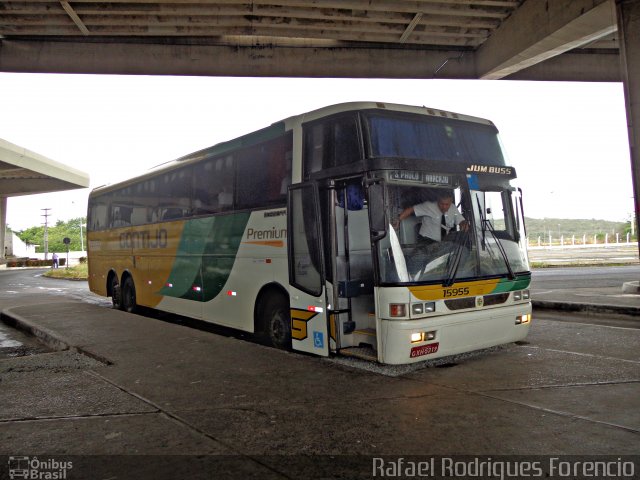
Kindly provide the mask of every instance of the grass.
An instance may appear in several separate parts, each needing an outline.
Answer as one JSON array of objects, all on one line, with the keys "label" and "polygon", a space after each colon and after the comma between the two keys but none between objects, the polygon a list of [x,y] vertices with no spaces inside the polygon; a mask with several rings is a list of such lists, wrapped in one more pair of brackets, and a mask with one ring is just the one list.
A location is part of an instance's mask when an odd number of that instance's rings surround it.
[{"label": "grass", "polygon": [[88,276],[88,265],[85,263],[83,263],[78,265],[67,268],[65,267],[61,267],[57,269],[51,269],[44,274],[44,276],[52,278],[56,278],[74,280],[87,280]]},{"label": "grass", "polygon": [[598,262],[592,262],[578,261],[562,263],[558,262],[558,263],[539,261],[534,262],[530,262],[530,269],[554,268],[575,267],[613,267],[622,266],[637,265],[637,263],[623,262],[610,262],[606,261]]}]

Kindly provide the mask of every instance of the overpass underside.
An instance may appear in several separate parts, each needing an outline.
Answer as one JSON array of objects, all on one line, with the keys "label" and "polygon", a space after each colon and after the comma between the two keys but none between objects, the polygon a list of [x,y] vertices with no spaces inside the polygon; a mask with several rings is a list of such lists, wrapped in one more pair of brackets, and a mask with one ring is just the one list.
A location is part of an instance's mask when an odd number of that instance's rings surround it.
[{"label": "overpass underside", "polygon": [[0,13],[0,71],[120,74],[381,78],[414,78],[497,79],[621,81],[615,1],[611,0],[422,0],[332,0],[310,1],[297,0],[215,1],[193,0],[187,4],[177,0],[86,0],[69,2],[62,0],[4,1]]}]

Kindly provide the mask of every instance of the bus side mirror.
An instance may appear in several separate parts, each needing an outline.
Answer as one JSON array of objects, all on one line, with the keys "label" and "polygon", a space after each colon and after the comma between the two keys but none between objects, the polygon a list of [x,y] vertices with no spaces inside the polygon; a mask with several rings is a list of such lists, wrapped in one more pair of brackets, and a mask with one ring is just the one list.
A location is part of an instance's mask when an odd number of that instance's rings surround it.
[{"label": "bus side mirror", "polygon": [[370,225],[370,228],[373,240],[376,241],[386,236],[387,232],[387,227],[385,203],[385,193],[384,184],[380,182],[376,182],[368,184],[368,209]]}]

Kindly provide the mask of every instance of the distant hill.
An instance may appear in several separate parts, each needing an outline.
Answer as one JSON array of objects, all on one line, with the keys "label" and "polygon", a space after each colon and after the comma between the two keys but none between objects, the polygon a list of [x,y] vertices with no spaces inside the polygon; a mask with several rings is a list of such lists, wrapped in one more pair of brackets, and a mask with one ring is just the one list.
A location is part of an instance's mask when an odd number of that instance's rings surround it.
[{"label": "distant hill", "polygon": [[553,238],[558,238],[563,234],[565,238],[572,236],[581,237],[585,234],[590,237],[595,234],[602,235],[606,234],[613,235],[617,233],[624,236],[630,229],[630,222],[617,222],[593,219],[570,219],[548,218],[541,219],[525,218],[525,222],[529,239],[532,240],[539,236],[544,237],[548,237],[550,231]]}]

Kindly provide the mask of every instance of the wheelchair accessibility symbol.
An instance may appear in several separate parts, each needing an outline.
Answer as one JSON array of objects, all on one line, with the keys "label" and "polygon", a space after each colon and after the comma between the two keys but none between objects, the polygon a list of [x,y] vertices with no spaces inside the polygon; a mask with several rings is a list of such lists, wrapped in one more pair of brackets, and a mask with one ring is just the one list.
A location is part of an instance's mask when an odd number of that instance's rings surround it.
[{"label": "wheelchair accessibility symbol", "polygon": [[314,347],[316,348],[320,348],[320,349],[324,348],[324,336],[322,332],[314,331],[313,333],[314,343]]}]

